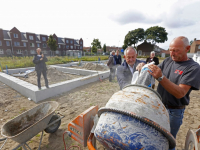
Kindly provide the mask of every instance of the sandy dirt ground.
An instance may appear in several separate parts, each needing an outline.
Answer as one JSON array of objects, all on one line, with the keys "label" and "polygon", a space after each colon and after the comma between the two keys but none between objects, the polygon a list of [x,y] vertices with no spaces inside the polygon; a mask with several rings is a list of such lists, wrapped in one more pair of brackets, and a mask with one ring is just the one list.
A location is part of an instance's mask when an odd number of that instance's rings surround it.
[{"label": "sandy dirt ground", "polygon": [[93,63],[84,63],[83,65],[79,66],[74,66],[71,68],[77,68],[89,70],[104,71],[109,70],[109,68],[107,66],[98,64],[96,63],[97,64]]},{"label": "sandy dirt ground", "polygon": [[[98,105],[99,108],[104,106],[110,98],[115,92],[119,91],[119,87],[117,81],[111,82],[107,79],[102,82],[99,81],[79,87],[69,92],[64,93],[60,95],[44,100],[47,101],[56,101],[59,103],[59,107],[56,111],[66,116],[62,120],[60,128],[53,134],[49,134],[45,133],[42,141],[41,150],[64,150],[63,140],[62,139],[62,135],[67,129],[67,124],[71,121],[81,113],[87,109],[94,105]],[[33,101],[29,101],[28,99],[6,85],[0,82],[0,128],[2,125],[16,116],[20,115],[21,113],[34,107],[37,105]],[[200,104],[199,99],[200,95],[200,91],[193,91],[190,95],[191,98],[190,105],[186,108],[182,126],[181,127],[177,137],[177,149],[182,150],[184,147],[185,139],[188,129],[197,129],[200,124],[200,115],[199,110]],[[41,133],[38,134],[28,142],[30,147],[34,150],[38,148]],[[16,147],[19,144],[9,139],[8,140],[3,149],[4,150],[10,150]],[[82,149],[86,150],[87,148],[82,147],[81,145],[73,140],[67,136],[64,137],[68,147],[72,145],[79,145]],[[97,144],[99,150],[104,150],[101,144]],[[1,146],[4,142],[0,142]],[[0,139],[3,138],[0,134]]]},{"label": "sandy dirt ground", "polygon": [[[71,80],[76,78],[83,77],[80,75],[75,75],[64,73],[60,71],[55,68],[48,67],[47,72],[47,77],[49,85],[61,82],[68,80]],[[37,74],[35,70],[34,72],[32,72],[28,74],[28,78],[20,77],[16,77],[27,82],[31,83],[35,85],[37,85]],[[45,86],[45,82],[42,74],[41,76],[41,86]]]}]

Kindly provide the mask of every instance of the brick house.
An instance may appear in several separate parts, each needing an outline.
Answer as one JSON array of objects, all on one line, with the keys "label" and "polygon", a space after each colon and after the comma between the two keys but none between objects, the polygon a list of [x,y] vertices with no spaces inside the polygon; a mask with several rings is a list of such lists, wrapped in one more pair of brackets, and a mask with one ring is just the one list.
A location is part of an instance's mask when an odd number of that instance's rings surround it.
[{"label": "brick house", "polygon": [[196,37],[191,45],[190,52],[191,53],[198,53],[196,52],[200,51],[200,40],[196,40]]},{"label": "brick house", "polygon": [[144,42],[137,46],[138,57],[139,56],[143,56],[141,55],[145,56],[149,56],[151,51],[155,51],[156,54],[161,54],[159,53],[163,50],[165,50],[156,45],[152,44],[149,42],[148,42],[145,40]]},{"label": "brick house", "polygon": [[58,55],[59,56],[67,56],[65,55],[72,56],[76,56],[79,54],[83,55],[82,54],[83,50],[83,40],[82,38],[78,39],[66,38],[57,37],[57,35],[53,34],[54,39],[57,41],[58,48],[55,52],[50,50],[50,49],[47,45],[47,41],[49,37],[48,35],[31,33],[29,32],[20,32],[15,26],[14,28],[10,30],[11,31],[7,30],[0,29],[0,57],[3,56],[13,56],[11,55],[18,56],[31,56],[36,54],[36,50],[37,48],[41,48],[43,53],[47,55],[48,56]]}]

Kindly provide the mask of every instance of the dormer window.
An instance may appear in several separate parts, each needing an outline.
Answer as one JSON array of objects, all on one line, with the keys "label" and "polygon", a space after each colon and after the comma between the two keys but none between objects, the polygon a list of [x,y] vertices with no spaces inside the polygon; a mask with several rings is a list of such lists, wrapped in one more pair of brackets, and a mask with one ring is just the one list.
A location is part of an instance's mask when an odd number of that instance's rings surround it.
[{"label": "dormer window", "polygon": [[18,34],[14,34],[16,33],[12,34],[14,35],[14,38],[18,38]]}]

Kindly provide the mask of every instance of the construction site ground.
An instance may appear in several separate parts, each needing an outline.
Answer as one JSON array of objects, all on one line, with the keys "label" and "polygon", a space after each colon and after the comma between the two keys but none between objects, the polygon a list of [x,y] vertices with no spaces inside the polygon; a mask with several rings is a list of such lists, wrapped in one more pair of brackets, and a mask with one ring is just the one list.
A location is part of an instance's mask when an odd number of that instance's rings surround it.
[{"label": "construction site ground", "polygon": [[[76,117],[81,113],[90,107],[98,104],[99,108],[104,106],[110,98],[115,92],[119,91],[119,87],[116,78],[114,82],[110,82],[106,79],[101,82],[100,81],[88,84],[77,88],[69,92],[64,93],[60,95],[44,100],[47,101],[57,101],[60,105],[57,111],[66,116],[62,120],[60,128],[54,134],[49,134],[45,133],[42,141],[41,150],[64,150],[64,147],[62,137],[63,132],[67,131],[68,123]],[[0,128],[5,123],[21,113],[34,107],[37,105],[33,101],[29,101],[28,98],[23,96],[17,92],[6,85],[0,82]],[[200,124],[200,119],[199,121],[200,115],[199,110],[200,104],[199,99],[200,95],[200,91],[193,91],[190,95],[191,99],[190,101],[190,105],[186,107],[184,116],[183,123],[177,136],[177,149],[182,150],[184,147],[185,139],[188,129],[197,129]],[[28,142],[29,146],[33,149],[37,149],[38,147],[41,133],[38,134]],[[72,139],[67,136],[64,137],[68,147],[72,145],[79,145],[82,149],[86,150],[87,148],[82,147],[79,143],[76,142]],[[4,150],[9,150],[14,148],[19,144],[9,139],[3,149]],[[98,150],[103,150],[103,146],[97,143]],[[0,145],[4,144],[0,141]],[[0,134],[0,138],[4,138],[1,136]]]}]

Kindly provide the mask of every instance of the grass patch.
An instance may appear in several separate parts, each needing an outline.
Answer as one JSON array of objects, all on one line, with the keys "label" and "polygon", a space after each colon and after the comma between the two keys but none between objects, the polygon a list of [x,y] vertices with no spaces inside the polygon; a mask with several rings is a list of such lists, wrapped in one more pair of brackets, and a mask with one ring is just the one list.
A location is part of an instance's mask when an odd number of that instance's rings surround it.
[{"label": "grass patch", "polygon": [[[36,65],[32,62],[33,58],[34,57],[4,57],[0,57],[0,61],[2,68],[2,69],[6,69],[6,64],[8,68],[8,69],[19,68],[33,67]],[[108,60],[108,56],[85,56],[81,58],[74,57],[62,56],[56,56],[52,57],[46,57],[48,58],[48,62],[46,62],[47,65],[62,64],[70,63],[70,62],[87,61],[98,61],[98,57],[99,58],[102,60]]]}]

